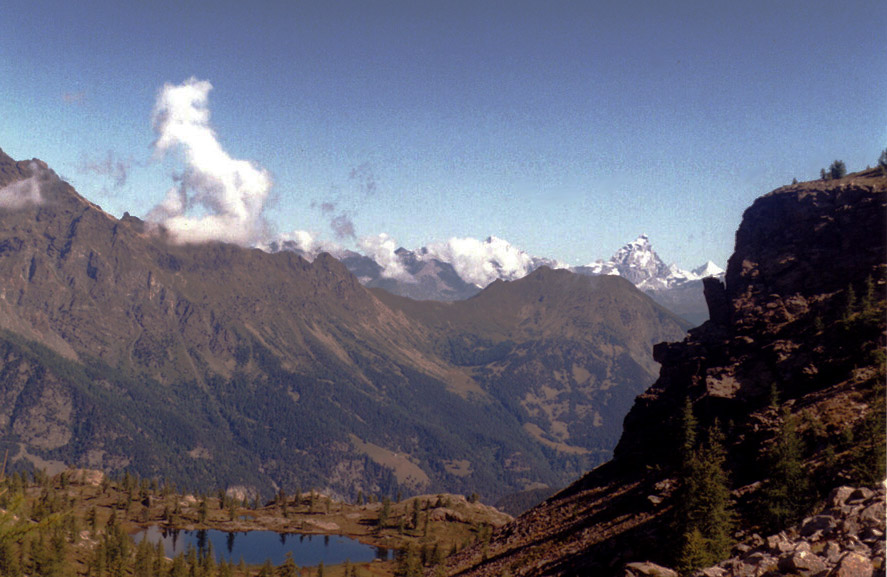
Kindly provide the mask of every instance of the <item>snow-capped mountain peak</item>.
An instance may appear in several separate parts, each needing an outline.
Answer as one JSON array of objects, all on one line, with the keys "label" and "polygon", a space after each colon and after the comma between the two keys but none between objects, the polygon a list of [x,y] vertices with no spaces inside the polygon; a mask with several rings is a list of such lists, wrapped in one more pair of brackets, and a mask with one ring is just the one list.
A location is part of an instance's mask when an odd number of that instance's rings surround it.
[{"label": "snow-capped mountain peak", "polygon": [[617,274],[625,278],[641,289],[647,291],[656,291],[667,290],[691,281],[698,280],[707,276],[720,276],[725,272],[711,261],[692,271],[684,270],[675,264],[667,265],[655,251],[647,234],[641,234],[637,239],[624,245],[607,261],[598,261],[582,267],[576,267],[574,271],[583,274],[595,275],[608,274]]},{"label": "snow-capped mountain peak", "polygon": [[725,274],[725,270],[709,260],[705,264],[693,269],[692,273],[699,279],[711,276],[719,277]]},{"label": "snow-capped mountain peak", "polygon": [[[653,249],[652,244],[646,234],[642,234],[636,240],[625,245],[616,252],[610,260],[620,275],[624,277],[639,287],[652,282],[658,286],[658,280],[668,277],[670,270]],[[651,286],[647,288],[655,288]]]}]

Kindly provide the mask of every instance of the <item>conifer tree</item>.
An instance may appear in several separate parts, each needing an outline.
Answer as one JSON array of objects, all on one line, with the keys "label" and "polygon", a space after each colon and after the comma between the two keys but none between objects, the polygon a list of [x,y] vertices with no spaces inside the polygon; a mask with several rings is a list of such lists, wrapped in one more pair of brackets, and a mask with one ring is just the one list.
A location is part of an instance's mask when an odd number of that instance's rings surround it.
[{"label": "conifer tree", "polygon": [[846,323],[850,321],[856,311],[856,294],[852,284],[847,287],[845,294],[845,300],[843,322]]},{"label": "conifer tree", "polygon": [[[685,573],[699,567],[714,564],[729,555],[734,524],[728,478],[724,469],[726,454],[723,445],[723,436],[716,421],[708,433],[708,442],[700,446],[697,441],[695,450],[689,452],[681,468],[681,485],[677,495],[675,530],[680,539],[676,561],[677,566]],[[692,415],[692,406],[688,411],[685,406],[683,424],[684,440],[695,438],[695,419]]]},{"label": "conifer tree", "polygon": [[803,442],[797,432],[797,421],[785,406],[781,412],[780,422],[776,437],[766,456],[767,479],[761,492],[762,521],[775,532],[799,520],[805,515],[810,499],[810,483],[803,466]]},{"label": "conifer tree", "polygon": [[199,504],[198,513],[198,522],[202,524],[206,522],[208,512],[208,508],[207,499],[203,498]]},{"label": "conifer tree", "polygon": [[385,497],[382,502],[382,506],[379,515],[378,522],[378,526],[380,529],[386,527],[389,521],[391,507],[389,498]]},{"label": "conifer tree", "polygon": [[686,397],[681,416],[681,450],[680,454],[683,464],[689,463],[696,448],[696,437],[697,421],[693,412],[693,407],[689,397]]},{"label": "conifer tree", "polygon": [[877,384],[867,413],[860,426],[856,444],[851,454],[851,473],[856,481],[869,485],[874,485],[883,481],[887,472],[887,440],[884,433],[887,422],[887,414],[885,414],[885,388],[883,382]]},{"label": "conifer tree", "polygon": [[395,573],[396,577],[418,577],[422,575],[422,571],[421,560],[417,551],[414,545],[410,543],[403,549],[398,552]]},{"label": "conifer tree", "polygon": [[[287,552],[285,561],[278,569],[278,577],[298,577],[299,573],[299,570],[293,559],[291,552]],[[346,573],[347,575],[347,568]]]},{"label": "conifer tree", "polygon": [[840,160],[835,160],[829,167],[828,175],[833,179],[838,179],[842,178],[847,175],[847,170],[846,166],[844,162]]},{"label": "conifer tree", "polygon": [[274,569],[270,561],[267,558],[265,562],[262,566],[258,574],[258,577],[274,577]]}]

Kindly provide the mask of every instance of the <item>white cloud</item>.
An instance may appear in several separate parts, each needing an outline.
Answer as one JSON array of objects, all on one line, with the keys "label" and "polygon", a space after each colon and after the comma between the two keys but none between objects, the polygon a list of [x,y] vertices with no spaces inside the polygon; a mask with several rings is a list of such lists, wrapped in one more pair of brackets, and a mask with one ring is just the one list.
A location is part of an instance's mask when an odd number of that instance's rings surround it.
[{"label": "white cloud", "polygon": [[537,267],[536,259],[502,239],[495,237],[490,237],[484,241],[469,237],[459,238],[454,237],[445,242],[431,243],[424,250],[425,255],[450,263],[463,280],[483,288],[497,279],[512,280],[521,278]]},{"label": "white cloud", "polygon": [[44,200],[42,186],[51,178],[56,178],[53,173],[36,162],[30,162],[29,167],[31,174],[28,178],[14,182],[0,189],[0,208],[10,210],[17,210],[30,206],[43,204]]},{"label": "white cloud", "polygon": [[208,94],[212,87],[210,83],[193,77],[180,85],[165,84],[159,93],[154,108],[152,121],[157,138],[154,144],[156,154],[162,157],[172,150],[180,151],[186,164],[185,172],[177,178],[177,184],[169,189],[164,200],[150,211],[147,218],[165,226],[176,240],[183,242],[203,242],[216,240],[241,244],[251,244],[261,239],[267,228],[262,214],[272,185],[268,171],[255,167],[250,161],[234,159],[223,149],[209,121]]},{"label": "white cloud", "polygon": [[301,230],[297,230],[289,233],[283,233],[279,235],[271,242],[260,245],[263,249],[271,252],[275,252],[281,250],[288,250],[293,251],[301,255],[308,260],[312,260],[318,256],[321,252],[326,252],[337,258],[344,256],[346,250],[337,244],[320,238],[318,234],[309,231]]},{"label": "white cloud", "polygon": [[395,240],[385,233],[380,233],[379,235],[363,237],[360,239],[358,244],[365,255],[371,258],[382,267],[381,276],[388,278],[394,278],[400,280],[408,280],[412,278],[410,274],[406,271],[396,252],[398,246]]}]

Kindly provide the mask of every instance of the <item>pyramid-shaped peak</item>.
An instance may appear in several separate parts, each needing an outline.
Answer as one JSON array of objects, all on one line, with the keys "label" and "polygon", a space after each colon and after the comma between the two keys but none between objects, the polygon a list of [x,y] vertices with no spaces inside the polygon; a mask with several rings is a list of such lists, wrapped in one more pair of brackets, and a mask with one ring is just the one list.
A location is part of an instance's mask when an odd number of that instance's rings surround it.
[{"label": "pyramid-shaped peak", "polygon": [[723,275],[725,271],[711,260],[693,270],[693,274],[700,278],[711,276],[718,276]]}]

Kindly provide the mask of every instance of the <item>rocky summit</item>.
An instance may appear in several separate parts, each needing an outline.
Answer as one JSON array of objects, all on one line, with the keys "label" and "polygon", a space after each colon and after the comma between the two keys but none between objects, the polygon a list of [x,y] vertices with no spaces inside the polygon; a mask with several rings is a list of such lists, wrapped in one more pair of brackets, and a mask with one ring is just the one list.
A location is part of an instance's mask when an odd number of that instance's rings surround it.
[{"label": "rocky summit", "polygon": [[[489,541],[459,553],[448,561],[448,575],[667,575],[699,569],[735,555],[732,561],[705,571],[704,575],[871,575],[873,569],[883,575],[883,507],[885,404],[885,289],[887,278],[887,176],[879,168],[837,179],[801,183],[778,189],[758,199],[744,214],[724,283],[711,278],[704,285],[711,318],[680,342],[658,344],[653,351],[661,366],[659,380],[638,398],[625,419],[623,433],[612,460],[496,532]],[[837,488],[850,483],[862,484],[859,492]],[[756,535],[777,535],[765,541]]]}]

